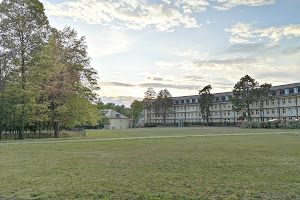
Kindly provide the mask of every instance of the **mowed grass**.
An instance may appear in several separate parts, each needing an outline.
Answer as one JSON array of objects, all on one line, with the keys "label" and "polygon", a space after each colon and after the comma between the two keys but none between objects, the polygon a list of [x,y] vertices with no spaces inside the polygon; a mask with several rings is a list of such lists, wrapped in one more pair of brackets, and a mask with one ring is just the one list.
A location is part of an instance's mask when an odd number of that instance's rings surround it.
[{"label": "mowed grass", "polygon": [[168,128],[158,128],[156,129],[145,129],[101,131],[88,131],[88,138],[144,137],[152,136],[234,134],[249,133],[278,133],[264,135],[197,137],[128,140],[94,141],[80,141],[55,143],[0,145],[0,198],[23,199],[300,199],[300,130],[247,130],[232,128],[186,128],[182,129]]}]

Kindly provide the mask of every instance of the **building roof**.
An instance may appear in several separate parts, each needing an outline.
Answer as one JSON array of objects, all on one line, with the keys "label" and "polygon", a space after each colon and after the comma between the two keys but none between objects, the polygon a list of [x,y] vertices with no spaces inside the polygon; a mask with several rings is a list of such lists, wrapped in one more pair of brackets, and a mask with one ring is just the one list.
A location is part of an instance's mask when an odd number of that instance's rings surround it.
[{"label": "building roof", "polygon": [[114,110],[110,109],[107,109],[103,110],[105,114],[105,118],[106,117],[110,119],[129,119],[128,117]]}]

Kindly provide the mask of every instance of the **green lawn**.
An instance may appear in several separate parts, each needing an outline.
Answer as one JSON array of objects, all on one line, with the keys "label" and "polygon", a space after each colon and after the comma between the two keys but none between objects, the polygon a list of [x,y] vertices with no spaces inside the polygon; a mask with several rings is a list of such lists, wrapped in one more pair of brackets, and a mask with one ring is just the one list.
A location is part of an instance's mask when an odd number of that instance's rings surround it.
[{"label": "green lawn", "polygon": [[21,199],[142,199],[300,199],[300,130],[259,130],[228,128],[156,128],[154,129],[108,130],[92,130],[87,132],[87,138],[114,138],[160,136],[205,135],[251,133],[265,133],[286,132],[271,135],[227,136],[150,139],[99,141],[80,141],[56,143],[0,145],[0,198]]}]

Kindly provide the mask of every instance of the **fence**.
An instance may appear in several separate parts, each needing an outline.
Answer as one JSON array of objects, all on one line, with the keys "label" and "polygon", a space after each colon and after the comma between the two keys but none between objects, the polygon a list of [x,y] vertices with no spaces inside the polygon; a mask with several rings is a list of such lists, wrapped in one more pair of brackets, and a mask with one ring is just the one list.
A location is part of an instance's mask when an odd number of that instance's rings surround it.
[{"label": "fence", "polygon": [[[48,130],[50,131],[42,131],[41,133],[37,132],[31,132],[31,131],[23,133],[23,138],[26,139],[36,139],[51,138],[55,138],[55,136],[53,130]],[[86,137],[86,130],[82,128],[73,128],[71,129],[61,130],[59,136],[60,134],[60,138],[75,137]],[[11,132],[7,131],[6,131],[0,135],[0,140],[15,140],[19,139],[19,133],[16,131]]]}]

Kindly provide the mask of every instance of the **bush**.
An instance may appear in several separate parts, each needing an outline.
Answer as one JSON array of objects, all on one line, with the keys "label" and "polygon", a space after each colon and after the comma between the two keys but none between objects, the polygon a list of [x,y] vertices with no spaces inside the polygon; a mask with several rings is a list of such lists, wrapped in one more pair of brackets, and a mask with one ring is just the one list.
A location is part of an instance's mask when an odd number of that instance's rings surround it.
[{"label": "bush", "polygon": [[270,128],[274,129],[279,128],[296,129],[300,129],[300,122],[298,121],[289,121],[284,123],[279,120],[278,121],[266,122],[246,122],[242,123],[240,127],[243,128],[264,128],[268,129]]},{"label": "bush", "polygon": [[144,127],[156,127],[157,125],[155,123],[151,122],[147,123],[146,124],[145,122]]}]

